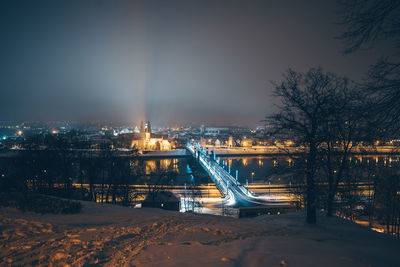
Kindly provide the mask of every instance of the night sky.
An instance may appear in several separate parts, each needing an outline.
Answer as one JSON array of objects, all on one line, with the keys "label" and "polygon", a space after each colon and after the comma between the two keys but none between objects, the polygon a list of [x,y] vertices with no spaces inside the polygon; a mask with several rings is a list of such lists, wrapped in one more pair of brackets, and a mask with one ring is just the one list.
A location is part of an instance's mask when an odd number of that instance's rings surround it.
[{"label": "night sky", "polygon": [[165,1],[105,1],[0,1],[0,91],[0,120],[111,120],[137,123],[145,118],[160,126],[185,124],[254,125],[274,110],[271,80],[278,80],[287,68],[303,71],[313,66],[319,66],[358,81],[371,64],[384,54],[384,46],[343,56],[344,44],[336,38],[344,29],[338,24],[340,13],[336,1],[309,0],[305,1]]}]

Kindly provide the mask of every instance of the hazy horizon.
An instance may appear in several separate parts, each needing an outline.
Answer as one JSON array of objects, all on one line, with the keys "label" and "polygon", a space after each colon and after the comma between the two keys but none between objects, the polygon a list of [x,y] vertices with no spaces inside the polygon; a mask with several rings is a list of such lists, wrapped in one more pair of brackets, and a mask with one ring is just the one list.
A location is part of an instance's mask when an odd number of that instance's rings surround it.
[{"label": "hazy horizon", "polygon": [[314,66],[320,66],[327,70],[359,81],[370,65],[384,53],[382,48],[345,55],[341,53],[345,46],[336,38],[343,29],[337,24],[339,17],[336,1],[325,2],[310,0],[305,1],[142,1],[4,1],[0,3],[0,27],[2,32],[0,48],[2,59],[0,63],[0,86],[2,96],[0,102],[0,120],[79,120],[126,121],[136,125],[142,120],[150,120],[155,125],[244,125],[253,126],[274,110],[271,80],[280,80],[283,72],[289,68],[302,71]]}]

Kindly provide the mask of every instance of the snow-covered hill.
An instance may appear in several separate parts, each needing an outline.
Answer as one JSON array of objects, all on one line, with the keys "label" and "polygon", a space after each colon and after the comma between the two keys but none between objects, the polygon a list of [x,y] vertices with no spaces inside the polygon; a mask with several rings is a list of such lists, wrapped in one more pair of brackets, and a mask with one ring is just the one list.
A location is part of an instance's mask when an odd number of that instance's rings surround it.
[{"label": "snow-covered hill", "polygon": [[98,265],[111,266],[267,266],[380,266],[384,267],[399,266],[399,256],[400,240],[381,234],[373,232],[365,228],[337,218],[321,218],[317,226],[305,226],[303,214],[299,213],[274,216],[266,216],[250,219],[238,219],[206,215],[184,214],[156,209],[133,209],[110,205],[83,202],[83,213],[72,215],[42,215],[30,213],[22,213],[12,208],[0,208],[0,266],[26,265],[61,266],[94,266]]}]

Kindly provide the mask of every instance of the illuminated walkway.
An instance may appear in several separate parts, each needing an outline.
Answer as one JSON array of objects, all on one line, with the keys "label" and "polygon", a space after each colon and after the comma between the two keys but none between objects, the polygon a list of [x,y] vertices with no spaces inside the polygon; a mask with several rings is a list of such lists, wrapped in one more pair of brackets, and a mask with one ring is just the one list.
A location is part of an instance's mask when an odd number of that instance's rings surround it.
[{"label": "illuminated walkway", "polygon": [[187,148],[195,158],[199,159],[201,166],[205,169],[212,179],[221,193],[225,196],[226,200],[228,206],[232,206],[237,207],[242,206],[246,207],[255,206],[266,206],[285,205],[289,204],[277,201],[271,201],[262,196],[256,196],[243,185],[226,170],[219,164],[219,160],[216,160],[214,154],[214,158],[210,158],[206,153],[206,149],[200,145],[196,143],[192,144],[188,143]]}]

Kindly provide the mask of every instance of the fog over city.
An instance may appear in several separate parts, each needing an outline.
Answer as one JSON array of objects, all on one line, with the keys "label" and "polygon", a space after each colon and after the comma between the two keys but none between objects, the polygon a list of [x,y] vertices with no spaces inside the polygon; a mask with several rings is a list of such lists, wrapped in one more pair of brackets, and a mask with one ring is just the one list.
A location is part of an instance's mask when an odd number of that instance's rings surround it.
[{"label": "fog over city", "polygon": [[291,68],[302,71],[314,66],[321,66],[327,70],[359,80],[371,64],[381,56],[382,47],[345,55],[343,42],[335,39],[343,29],[338,23],[338,7],[336,1],[301,1],[167,1],[68,1],[61,2],[47,1],[1,1],[0,6],[0,29],[2,33],[0,45],[0,84],[1,88],[0,109],[0,120],[88,120],[121,121],[138,124],[142,120],[150,120],[156,125],[212,124],[217,125],[255,125],[267,115],[274,111],[271,80],[279,80],[286,69]]}]

